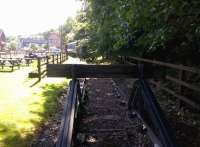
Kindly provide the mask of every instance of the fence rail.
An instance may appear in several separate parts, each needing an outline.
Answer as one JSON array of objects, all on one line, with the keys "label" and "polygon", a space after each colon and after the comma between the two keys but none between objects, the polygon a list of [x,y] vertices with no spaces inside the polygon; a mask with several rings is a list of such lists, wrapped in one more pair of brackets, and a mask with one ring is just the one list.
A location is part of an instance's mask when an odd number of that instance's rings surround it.
[{"label": "fence rail", "polygon": [[50,64],[61,64],[66,61],[68,57],[67,58],[67,53],[65,52],[61,52],[63,53],[55,54],[43,57],[38,57],[37,60],[37,70],[30,73],[29,72],[29,77],[32,78],[38,78],[39,82],[44,76],[45,78],[47,71],[47,65]]},{"label": "fence rail", "polygon": [[136,115],[141,120],[147,129],[147,133],[152,141],[154,145],[154,147],[177,147],[176,143],[173,130],[172,130],[159,105],[155,98],[153,93],[150,88],[148,83],[144,80],[143,79],[139,79],[134,83],[134,87],[128,103],[129,116],[134,119]]},{"label": "fence rail", "polygon": [[[122,56],[124,57],[120,57],[120,61],[126,64],[136,64],[141,63],[145,65],[148,64],[147,67],[151,67],[150,66],[149,64],[153,65],[151,66],[153,70],[156,70],[157,67],[161,67],[165,68],[164,76],[164,82],[168,81],[174,84],[178,85],[178,86],[177,90],[164,86],[164,84],[157,83],[155,80],[151,80],[150,82],[155,85],[159,88],[163,90],[177,98],[178,98],[180,103],[183,101],[191,106],[196,109],[200,110],[200,103],[199,105],[200,99],[195,100],[191,98],[189,98],[184,94],[186,93],[185,90],[186,88],[190,90],[194,91],[200,94],[200,86],[199,88],[196,84],[192,83],[189,81],[190,79],[186,81],[185,76],[188,73],[192,74],[196,74],[200,76],[200,69],[192,67],[182,65],[178,65],[164,62],[154,60],[146,59],[138,57],[132,57]],[[172,70],[178,72],[178,77],[171,76],[170,73],[167,72],[167,70]],[[154,74],[161,72],[159,71],[154,71]]]},{"label": "fence rail", "polygon": [[76,128],[78,128],[77,123],[80,116],[80,110],[81,106],[84,101],[86,95],[85,94],[85,84],[86,80],[84,81],[83,82],[84,86],[82,88],[80,85],[80,81],[76,79],[72,79],[70,82],[68,91],[67,95],[64,109],[63,116],[59,133],[58,140],[56,144],[56,147],[71,147],[76,136]]}]

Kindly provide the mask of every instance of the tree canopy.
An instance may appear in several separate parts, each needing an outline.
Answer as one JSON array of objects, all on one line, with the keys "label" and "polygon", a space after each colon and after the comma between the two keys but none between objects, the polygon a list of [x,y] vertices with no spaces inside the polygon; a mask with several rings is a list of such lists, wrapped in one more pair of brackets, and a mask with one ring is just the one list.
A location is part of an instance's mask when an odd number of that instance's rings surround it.
[{"label": "tree canopy", "polygon": [[69,40],[79,40],[80,44],[80,48],[84,47],[85,58],[95,59],[99,56],[107,57],[111,55],[129,55],[140,56],[159,59],[164,61],[177,62],[188,64],[198,64],[198,60],[200,53],[200,0],[163,0],[165,1],[154,0],[84,0],[84,9],[80,12],[75,20],[74,20],[72,28],[68,35]]}]

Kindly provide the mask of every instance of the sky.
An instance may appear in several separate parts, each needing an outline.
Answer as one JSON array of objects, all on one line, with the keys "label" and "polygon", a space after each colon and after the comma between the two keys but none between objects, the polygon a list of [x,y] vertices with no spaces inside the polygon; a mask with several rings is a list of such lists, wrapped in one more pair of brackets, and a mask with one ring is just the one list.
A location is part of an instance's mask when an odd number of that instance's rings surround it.
[{"label": "sky", "polygon": [[64,23],[68,16],[69,17],[74,17],[77,11],[81,7],[81,3],[77,0],[0,0],[0,29],[3,29],[6,36],[10,36],[25,35],[34,34],[57,28]]}]

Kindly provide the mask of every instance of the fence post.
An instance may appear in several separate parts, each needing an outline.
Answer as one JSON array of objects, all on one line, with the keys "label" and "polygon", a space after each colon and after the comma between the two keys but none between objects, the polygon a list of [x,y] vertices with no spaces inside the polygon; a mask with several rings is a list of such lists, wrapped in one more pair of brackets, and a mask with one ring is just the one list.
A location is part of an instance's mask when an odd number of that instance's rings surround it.
[{"label": "fence post", "polygon": [[62,53],[60,53],[60,65],[62,62]]},{"label": "fence post", "polygon": [[58,54],[56,54],[57,60],[56,58],[57,61],[57,65],[59,62]]},{"label": "fence post", "polygon": [[37,58],[37,62],[38,74],[39,81],[41,81],[41,59],[39,58]]},{"label": "fence post", "polygon": [[49,56],[46,56],[46,64],[49,64]]},{"label": "fence post", "polygon": [[53,59],[53,65],[55,60],[54,58],[54,55],[52,55]]},{"label": "fence post", "polygon": [[[179,70],[178,77],[179,80],[183,80],[184,78],[185,72],[183,70]],[[183,88],[185,88],[181,85],[179,85],[178,89],[178,93],[181,95],[185,94],[184,93]],[[179,98],[178,100],[178,107],[181,108],[183,104],[183,103]]]}]

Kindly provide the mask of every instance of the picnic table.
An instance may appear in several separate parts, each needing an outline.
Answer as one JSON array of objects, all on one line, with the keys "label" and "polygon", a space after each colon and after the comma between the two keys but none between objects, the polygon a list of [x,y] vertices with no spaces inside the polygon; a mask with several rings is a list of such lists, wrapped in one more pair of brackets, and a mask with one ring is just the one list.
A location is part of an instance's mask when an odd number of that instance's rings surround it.
[{"label": "picnic table", "polygon": [[32,64],[33,58],[25,57],[25,59],[24,57],[25,63],[28,67],[30,64],[31,62]]},{"label": "picnic table", "polygon": [[20,66],[22,59],[20,58],[0,58],[0,64],[3,70],[4,67],[8,67],[12,68],[12,72],[14,68],[16,66],[18,66],[18,70],[20,67]]}]

